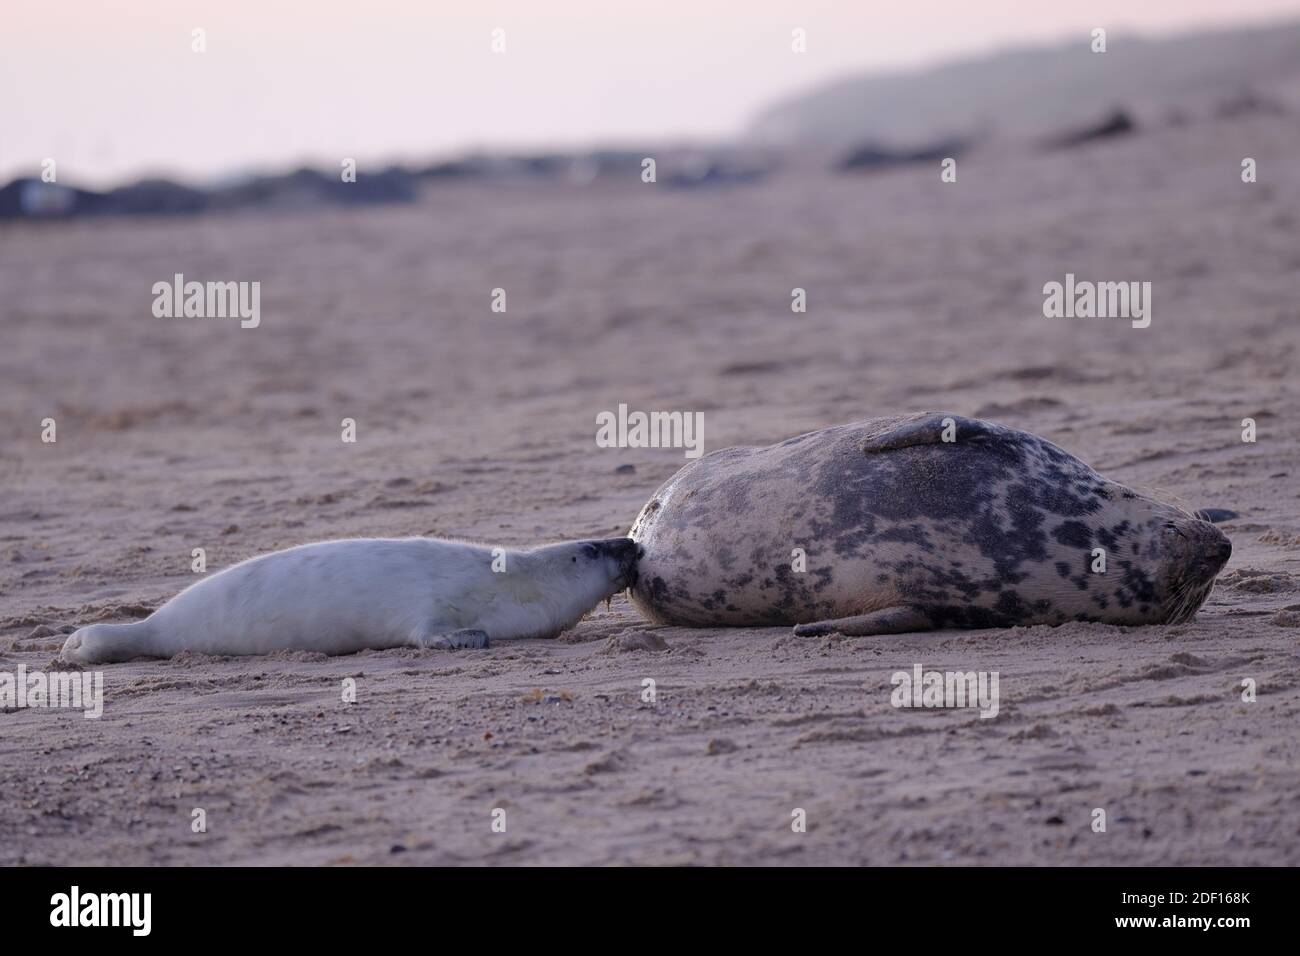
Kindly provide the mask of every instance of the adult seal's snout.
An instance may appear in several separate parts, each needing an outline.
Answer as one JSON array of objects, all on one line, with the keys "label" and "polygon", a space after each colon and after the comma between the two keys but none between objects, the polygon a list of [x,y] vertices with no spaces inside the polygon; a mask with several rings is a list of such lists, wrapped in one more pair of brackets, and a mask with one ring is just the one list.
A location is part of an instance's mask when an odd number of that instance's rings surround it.
[{"label": "adult seal's snout", "polygon": [[797,626],[796,633],[872,634],[947,627],[1001,627],[1086,620],[1130,625],[1187,621],[1201,605],[1232,548],[1223,534],[1199,517],[1108,480],[1060,448],[1037,435],[944,412],[869,420],[812,432],[765,447],[730,447],[691,462],[661,487],[643,509],[630,533],[644,549],[632,598],[639,608],[656,621],[689,626]]},{"label": "adult seal's snout", "polygon": [[1217,543],[1220,568],[1225,565],[1230,558],[1232,553],[1232,548],[1231,541],[1220,532],[1221,540]]},{"label": "adult seal's snout", "polygon": [[1198,546],[1202,574],[1209,579],[1213,579],[1222,569],[1231,557],[1232,547],[1230,539],[1220,530],[1207,522],[1199,521],[1197,529],[1202,539]]}]

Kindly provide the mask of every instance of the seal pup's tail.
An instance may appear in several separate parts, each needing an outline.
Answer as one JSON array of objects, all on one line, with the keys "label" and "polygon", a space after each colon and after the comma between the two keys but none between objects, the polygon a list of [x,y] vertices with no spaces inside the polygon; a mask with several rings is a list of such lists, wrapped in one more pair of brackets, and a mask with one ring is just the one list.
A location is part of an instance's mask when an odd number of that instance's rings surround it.
[{"label": "seal pup's tail", "polygon": [[67,662],[82,664],[112,663],[130,660],[137,657],[151,657],[158,656],[153,639],[153,626],[148,619],[138,622],[119,624],[92,624],[79,629],[69,636],[60,653],[60,659]]}]

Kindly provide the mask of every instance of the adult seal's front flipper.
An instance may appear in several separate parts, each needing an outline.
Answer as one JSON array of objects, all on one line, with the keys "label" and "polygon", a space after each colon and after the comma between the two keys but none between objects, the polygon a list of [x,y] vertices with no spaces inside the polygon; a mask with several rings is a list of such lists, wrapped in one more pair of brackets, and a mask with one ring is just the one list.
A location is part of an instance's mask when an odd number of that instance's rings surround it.
[{"label": "adult seal's front flipper", "polygon": [[922,612],[914,608],[904,606],[887,608],[856,616],[796,625],[793,632],[797,636],[820,636],[837,633],[847,636],[863,636],[906,633],[932,630],[934,626],[930,618]]}]

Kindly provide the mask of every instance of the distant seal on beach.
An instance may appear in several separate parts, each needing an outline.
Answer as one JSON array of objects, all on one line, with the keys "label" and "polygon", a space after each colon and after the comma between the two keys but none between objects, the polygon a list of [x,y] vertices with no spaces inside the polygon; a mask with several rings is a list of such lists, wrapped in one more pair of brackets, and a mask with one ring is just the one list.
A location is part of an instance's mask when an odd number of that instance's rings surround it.
[{"label": "distant seal on beach", "polygon": [[245,561],[193,584],[141,622],[121,624],[91,624],[69,635],[60,655],[66,661],[84,664],[117,662],[139,657],[170,657],[185,650],[216,655],[264,654],[280,650],[314,651],[331,655],[405,646],[441,648],[487,647],[489,640],[553,637],[572,625],[600,601],[629,586],[635,576],[636,544],[627,538],[569,542],[519,552],[430,538],[353,539],[308,544]]},{"label": "distant seal on beach", "polygon": [[[768,447],[729,447],[689,463],[663,485],[646,505],[629,533],[644,549],[631,599],[652,621],[687,626],[794,626],[797,634],[881,634],[944,628],[983,628],[1090,621],[1129,625],[1184,622],[1194,616],[1231,553],[1229,539],[1207,520],[1103,478],[1081,461],[1041,437],[997,424],[939,412],[858,422],[803,434]],[[1207,516],[1232,517],[1232,512],[1203,512]]]}]

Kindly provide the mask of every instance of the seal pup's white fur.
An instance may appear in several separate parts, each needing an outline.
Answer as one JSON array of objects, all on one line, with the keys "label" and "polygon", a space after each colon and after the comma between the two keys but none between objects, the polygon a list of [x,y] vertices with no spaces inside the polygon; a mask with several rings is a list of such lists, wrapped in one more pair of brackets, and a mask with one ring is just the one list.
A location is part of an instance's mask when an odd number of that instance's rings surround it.
[{"label": "seal pup's white fur", "polygon": [[333,655],[396,647],[486,647],[489,640],[553,637],[576,622],[602,600],[629,586],[635,576],[636,544],[628,539],[570,542],[521,551],[504,550],[504,571],[494,571],[491,547],[429,538],[351,539],[308,544],[245,561],[190,586],[143,621],[125,624],[92,624],[72,633],[62,649],[62,660],[81,664],[119,662],[137,657],[170,657],[185,650],[216,655],[264,654],[280,650],[305,650]]}]

